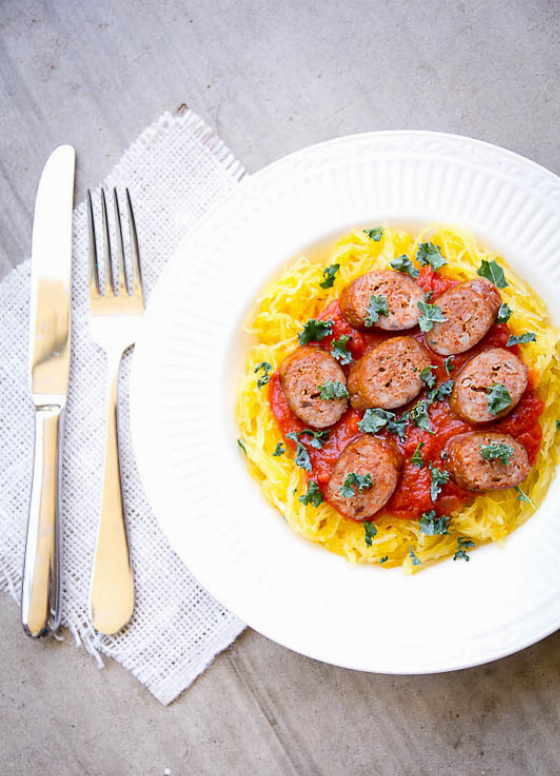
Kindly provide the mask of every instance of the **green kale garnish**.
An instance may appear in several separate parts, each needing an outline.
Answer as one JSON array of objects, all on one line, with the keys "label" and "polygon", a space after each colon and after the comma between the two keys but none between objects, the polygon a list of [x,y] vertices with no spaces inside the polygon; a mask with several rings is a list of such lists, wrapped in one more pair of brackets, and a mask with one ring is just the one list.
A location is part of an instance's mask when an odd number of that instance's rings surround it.
[{"label": "green kale garnish", "polygon": [[476,271],[478,275],[487,279],[499,288],[506,288],[508,285],[503,268],[495,261],[488,262],[487,260],[482,260],[480,268]]},{"label": "green kale garnish", "polygon": [[434,323],[439,322],[444,322],[446,319],[441,310],[437,305],[428,303],[418,300],[417,305],[421,311],[421,315],[418,322],[422,332],[427,332],[433,330]]},{"label": "green kale garnish", "polygon": [[420,243],[417,250],[416,259],[422,266],[430,265],[436,272],[441,267],[447,264],[447,260],[442,255],[440,247],[431,242]]},{"label": "green kale garnish", "polygon": [[512,399],[506,387],[503,384],[495,383],[492,386],[486,389],[486,394],[488,395],[487,406],[490,413],[495,416],[510,406],[512,402]]},{"label": "green kale garnish", "polygon": [[297,432],[291,432],[286,434],[286,437],[296,443],[296,455],[295,462],[297,466],[309,472],[313,471],[308,451],[303,444],[299,440]]},{"label": "green kale garnish", "polygon": [[369,304],[366,309],[367,315],[364,321],[365,327],[370,327],[379,321],[379,316],[381,315],[388,316],[387,298],[382,295],[375,295],[371,294]]},{"label": "green kale garnish", "polygon": [[371,474],[360,475],[353,472],[346,474],[344,484],[338,489],[341,496],[349,498],[354,496],[355,492],[354,488],[357,487],[360,493],[370,489],[373,484],[373,479]]},{"label": "green kale garnish", "polygon": [[315,481],[309,481],[307,493],[299,497],[298,501],[299,500],[302,504],[307,505],[312,504],[316,509],[323,501],[323,497]]},{"label": "green kale garnish", "polygon": [[333,400],[343,398],[349,398],[349,394],[345,385],[339,381],[328,381],[323,385],[316,386],[320,393],[320,398],[323,400]]},{"label": "green kale garnish", "polygon": [[309,441],[310,446],[316,449],[322,449],[323,445],[328,439],[330,435],[330,430],[319,430],[305,429],[297,434],[299,437],[306,436],[310,436],[311,438]]},{"label": "green kale garnish", "polygon": [[514,456],[514,450],[512,446],[501,443],[491,443],[487,445],[480,445],[480,449],[482,457],[485,461],[499,460],[503,465],[507,465]]},{"label": "green kale garnish", "polygon": [[332,264],[323,270],[323,280],[319,284],[321,288],[327,289],[333,287],[335,278],[338,271],[341,265],[334,263],[336,264]]},{"label": "green kale garnish", "polygon": [[364,229],[364,233],[368,235],[373,241],[379,242],[383,235],[383,227],[376,227],[370,230]]},{"label": "green kale garnish", "polygon": [[414,266],[412,262],[407,256],[403,254],[390,262],[390,266],[394,269],[409,275],[410,276],[415,279],[419,277],[419,270]]},{"label": "green kale garnish", "polygon": [[305,345],[312,341],[319,341],[333,332],[334,320],[323,321],[314,319],[310,319],[305,324],[302,332],[298,333],[298,339],[301,346]]},{"label": "green kale garnish", "polygon": [[475,543],[471,540],[467,538],[459,537],[457,541],[457,550],[454,555],[453,560],[462,559],[468,562],[470,558],[466,551],[471,549],[475,547]]},{"label": "green kale garnish", "polygon": [[421,532],[427,535],[447,535],[450,517],[443,515],[438,517],[435,510],[431,509],[428,513],[423,513],[420,521]]},{"label": "green kale garnish", "polygon": [[433,435],[434,432],[431,426],[428,410],[428,401],[422,400],[415,405],[410,412],[410,419],[415,425]]},{"label": "green kale garnish", "polygon": [[411,547],[409,547],[409,554],[412,560],[412,564],[413,566],[417,566],[422,565],[421,561],[419,559],[416,555]]},{"label": "green kale garnish", "polygon": [[430,460],[429,465],[431,476],[431,483],[430,490],[431,500],[435,502],[443,487],[448,481],[450,477],[450,473],[445,470],[441,470],[433,465]]},{"label": "green kale garnish", "polygon": [[421,455],[421,449],[425,443],[419,442],[411,459],[411,463],[419,468],[423,468],[425,462]]},{"label": "green kale garnish", "polygon": [[502,303],[498,311],[496,319],[496,323],[506,323],[512,315],[512,311],[506,303]]},{"label": "green kale garnish", "polygon": [[342,365],[347,365],[353,363],[354,359],[351,353],[348,349],[347,344],[351,338],[349,335],[343,335],[337,340],[332,340],[331,355]]},{"label": "green kale garnish", "polygon": [[510,335],[505,346],[510,347],[519,344],[524,344],[536,341],[536,334],[532,332],[526,332],[520,335]]},{"label": "green kale garnish", "polygon": [[367,546],[372,547],[372,541],[377,534],[377,529],[373,522],[369,521],[364,521],[365,537],[365,542]]},{"label": "green kale garnish", "polygon": [[262,370],[263,374],[257,381],[257,388],[260,389],[269,382],[270,378],[270,372],[272,369],[272,364],[263,361],[255,367],[254,372],[255,374]]},{"label": "green kale garnish", "polygon": [[378,408],[366,409],[363,417],[357,426],[362,433],[376,434],[390,422],[395,419],[395,414],[389,411]]}]

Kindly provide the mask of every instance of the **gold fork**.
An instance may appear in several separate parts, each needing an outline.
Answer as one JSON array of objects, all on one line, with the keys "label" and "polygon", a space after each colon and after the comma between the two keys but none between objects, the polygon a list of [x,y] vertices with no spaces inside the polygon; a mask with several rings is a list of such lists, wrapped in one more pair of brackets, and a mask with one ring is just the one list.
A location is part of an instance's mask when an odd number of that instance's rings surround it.
[{"label": "gold fork", "polygon": [[92,623],[97,630],[108,635],[116,633],[130,620],[134,607],[134,582],[129,550],[122,493],[122,480],[120,468],[118,432],[118,375],[121,358],[125,351],[135,343],[144,310],[144,303],[137,234],[129,191],[126,190],[127,212],[130,230],[131,270],[126,273],[121,218],[116,188],[113,190],[117,244],[117,278],[113,269],[105,192],[101,190],[101,211],[103,236],[104,276],[103,290],[100,285],[94,217],[91,194],[88,190],[90,332],[93,339],[105,351],[107,359],[107,392],[106,447],[101,508],[90,590],[90,615]]}]

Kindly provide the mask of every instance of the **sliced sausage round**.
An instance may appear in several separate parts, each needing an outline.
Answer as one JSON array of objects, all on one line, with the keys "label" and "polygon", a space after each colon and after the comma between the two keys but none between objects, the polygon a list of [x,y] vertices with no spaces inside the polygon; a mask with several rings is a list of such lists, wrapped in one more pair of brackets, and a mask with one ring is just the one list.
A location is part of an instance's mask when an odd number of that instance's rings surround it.
[{"label": "sliced sausage round", "polygon": [[[466,422],[477,424],[490,422],[507,414],[517,405],[526,389],[528,381],[528,369],[521,359],[506,349],[500,348],[493,348],[477,355],[470,359],[457,374],[450,398],[450,406],[455,415]],[[511,398],[511,403],[502,410],[493,415],[489,408],[487,391],[495,384],[503,385],[507,390]]]},{"label": "sliced sausage round", "polygon": [[371,296],[384,296],[387,304],[387,315],[379,314],[377,321],[372,325],[379,329],[393,331],[405,330],[414,327],[418,322],[421,312],[416,302],[425,300],[425,292],[417,282],[407,275],[391,270],[379,270],[370,272],[359,277],[343,289],[339,299],[339,304],[342,315],[351,326],[361,330],[370,328],[366,323]]},{"label": "sliced sausage round", "polygon": [[504,489],[516,486],[526,478],[531,468],[525,447],[510,435],[492,432],[481,432],[465,433],[452,438],[448,446],[449,459],[448,467],[459,486],[472,491],[488,491]]},{"label": "sliced sausage round", "polygon": [[346,388],[346,377],[340,365],[328,352],[317,346],[305,346],[299,348],[286,358],[280,369],[281,384],[292,412],[306,424],[315,428],[324,428],[336,423],[347,409],[348,403],[346,398],[320,399],[320,386],[324,386],[327,382],[340,382]]},{"label": "sliced sausage round", "polygon": [[[359,521],[369,518],[381,509],[390,499],[397,485],[402,464],[398,451],[392,442],[369,436],[363,435],[347,445],[337,460],[326,488],[326,499],[343,515]],[[370,486],[363,480],[355,479],[356,474],[365,479],[369,475]]]},{"label": "sliced sausage round", "polygon": [[411,337],[395,337],[387,340],[357,361],[349,374],[348,385],[352,407],[356,409],[364,409],[377,407],[385,409],[392,409],[405,405],[419,394],[425,384],[420,378],[420,374],[423,369],[430,366],[430,357],[428,352],[418,341]]},{"label": "sliced sausage round", "polygon": [[494,322],[501,303],[501,297],[496,287],[489,281],[483,278],[462,282],[445,292],[434,302],[442,312],[446,320],[442,322],[436,322],[426,337],[429,346],[436,353],[447,356],[466,352],[483,338]]}]

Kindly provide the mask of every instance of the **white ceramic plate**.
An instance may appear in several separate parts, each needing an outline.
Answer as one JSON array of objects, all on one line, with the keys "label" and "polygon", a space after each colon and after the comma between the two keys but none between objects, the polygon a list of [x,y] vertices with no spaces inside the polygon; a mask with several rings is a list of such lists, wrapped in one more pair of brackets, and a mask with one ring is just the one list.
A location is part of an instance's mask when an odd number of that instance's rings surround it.
[{"label": "white ceramic plate", "polygon": [[173,547],[204,586],[250,626],[283,645],[320,660],[357,669],[393,673],[437,672],[480,664],[517,651],[560,627],[560,480],[555,481],[539,513],[508,539],[504,550],[490,545],[473,551],[470,563],[448,561],[409,578],[399,570],[348,566],[345,561],[297,537],[263,498],[249,475],[236,440],[234,397],[244,343],[238,331],[244,314],[267,279],[309,245],[350,228],[390,220],[401,224],[443,221],[467,225],[485,243],[497,249],[547,301],[555,318],[560,319],[560,179],[535,164],[500,148],[466,138],[427,132],[382,132],[352,136],[317,145],[280,160],[243,182],[227,202],[207,217],[177,251],[152,295],[134,361],[132,388],[132,423],[135,451],[148,498]]}]

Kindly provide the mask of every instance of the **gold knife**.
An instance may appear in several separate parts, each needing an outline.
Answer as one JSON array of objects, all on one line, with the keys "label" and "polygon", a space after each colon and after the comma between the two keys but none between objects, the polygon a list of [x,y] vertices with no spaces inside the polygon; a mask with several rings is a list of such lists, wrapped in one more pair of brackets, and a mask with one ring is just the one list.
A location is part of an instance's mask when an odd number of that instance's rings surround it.
[{"label": "gold knife", "polygon": [[61,469],[62,424],[67,392],[70,357],[72,230],[75,170],[75,148],[63,144],[53,152],[47,161],[40,180],[35,207],[32,247],[30,343],[30,387],[35,410],[35,452],[23,574],[21,613],[23,629],[29,637],[40,638],[55,632],[60,623],[59,500]]}]

